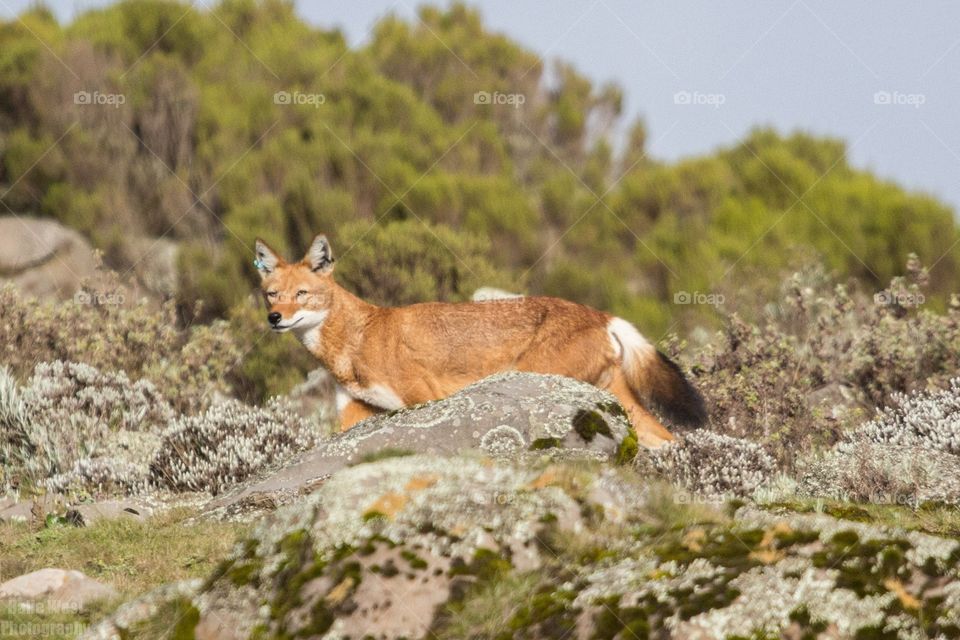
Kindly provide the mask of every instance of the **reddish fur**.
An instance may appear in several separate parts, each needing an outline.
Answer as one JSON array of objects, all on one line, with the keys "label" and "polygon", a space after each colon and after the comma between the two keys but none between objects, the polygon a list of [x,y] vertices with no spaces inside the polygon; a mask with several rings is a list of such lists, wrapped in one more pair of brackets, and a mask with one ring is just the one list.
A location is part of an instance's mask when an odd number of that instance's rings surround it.
[{"label": "reddish fur", "polygon": [[[477,303],[428,303],[399,307],[377,307],[358,298],[334,282],[331,269],[315,270],[308,259],[288,265],[279,259],[274,269],[263,277],[263,291],[278,293],[267,301],[270,310],[290,319],[299,309],[326,310],[327,315],[311,351],[345,389],[352,392],[381,384],[394,392],[405,406],[446,397],[467,385],[496,372],[514,370],[569,376],[612,391],[628,411],[642,444],[655,446],[674,438],[645,408],[642,398],[659,390],[643,388],[650,384],[661,387],[666,379],[656,358],[634,362],[640,366],[624,367],[620,355],[606,331],[613,316],[582,305],[550,297],[529,297]],[[345,429],[377,409],[354,400],[340,415]],[[309,299],[298,301],[293,298],[298,290],[310,291]]]}]

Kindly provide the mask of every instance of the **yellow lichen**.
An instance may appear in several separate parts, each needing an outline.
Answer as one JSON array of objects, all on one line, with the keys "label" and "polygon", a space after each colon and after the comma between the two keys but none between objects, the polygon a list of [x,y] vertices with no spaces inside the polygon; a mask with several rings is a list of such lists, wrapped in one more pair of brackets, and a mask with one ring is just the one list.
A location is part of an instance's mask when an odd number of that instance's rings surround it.
[{"label": "yellow lichen", "polygon": [[414,476],[406,483],[405,489],[410,492],[420,491],[435,486],[439,479],[439,476],[435,474],[425,474]]},{"label": "yellow lichen", "polygon": [[909,593],[901,582],[894,578],[889,578],[882,584],[899,599],[904,608],[915,610],[920,609],[921,603],[916,597]]},{"label": "yellow lichen", "polygon": [[351,576],[347,576],[343,580],[327,593],[324,599],[330,604],[335,606],[343,602],[350,593],[355,583],[355,579]]},{"label": "yellow lichen", "polygon": [[707,536],[703,529],[697,528],[689,531],[685,534],[682,540],[682,544],[688,549],[696,553],[702,551],[703,547],[703,542]]},{"label": "yellow lichen", "polygon": [[371,514],[383,515],[387,518],[392,520],[401,509],[407,504],[408,496],[394,492],[388,492],[379,498],[364,511],[364,516]]}]

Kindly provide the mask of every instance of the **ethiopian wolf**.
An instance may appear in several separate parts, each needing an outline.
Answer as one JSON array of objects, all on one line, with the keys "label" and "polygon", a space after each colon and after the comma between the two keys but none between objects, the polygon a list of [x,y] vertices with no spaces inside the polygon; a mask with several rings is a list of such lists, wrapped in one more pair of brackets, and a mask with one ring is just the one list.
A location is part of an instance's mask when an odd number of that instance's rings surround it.
[{"label": "ethiopian wolf", "polygon": [[583,305],[552,297],[527,297],[479,302],[414,304],[400,307],[379,307],[359,299],[335,282],[333,252],[325,236],[317,236],[303,260],[287,263],[261,240],[257,240],[255,265],[261,274],[270,327],[277,332],[292,331],[338,382],[338,407],[343,430],[379,411],[395,409],[442,398],[488,375],[509,370],[563,375],[581,380],[614,393],[627,411],[641,444],[653,448],[674,438],[647,408],[656,409],[675,423],[697,426],[706,418],[702,399],[673,362],[661,353],[629,322]]}]

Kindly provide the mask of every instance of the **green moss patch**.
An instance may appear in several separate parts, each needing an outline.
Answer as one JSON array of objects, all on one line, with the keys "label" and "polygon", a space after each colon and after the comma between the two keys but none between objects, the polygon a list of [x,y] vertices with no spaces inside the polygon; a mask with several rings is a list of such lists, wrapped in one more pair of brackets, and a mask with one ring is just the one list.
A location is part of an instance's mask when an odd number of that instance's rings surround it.
[{"label": "green moss patch", "polygon": [[557,438],[538,438],[533,441],[530,446],[530,450],[545,450],[555,448],[559,448],[561,445],[561,439]]},{"label": "green moss patch", "polygon": [[586,443],[590,443],[599,434],[611,438],[613,437],[610,428],[605,419],[600,413],[594,410],[579,410],[574,416],[572,420],[572,425],[574,429]]},{"label": "green moss patch", "polygon": [[634,431],[631,429],[619,444],[615,460],[617,464],[623,465],[632,462],[636,457],[639,452],[639,446],[637,437]]}]

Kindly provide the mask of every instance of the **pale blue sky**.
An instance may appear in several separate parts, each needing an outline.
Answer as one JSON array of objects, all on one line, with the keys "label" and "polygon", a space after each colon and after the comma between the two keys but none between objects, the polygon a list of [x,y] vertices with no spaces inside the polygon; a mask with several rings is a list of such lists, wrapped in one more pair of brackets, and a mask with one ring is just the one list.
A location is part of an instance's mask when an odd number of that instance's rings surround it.
[{"label": "pale blue sky", "polygon": [[[732,143],[755,125],[770,124],[784,131],[799,129],[841,137],[850,143],[850,161],[916,190],[933,193],[960,209],[960,4],[954,0],[792,0],[639,2],[635,0],[554,0],[548,3],[517,0],[478,0],[472,4],[480,8],[489,27],[505,33],[546,59],[564,58],[596,81],[613,80],[625,89],[627,117],[642,116],[647,122],[650,155],[668,160],[706,152],[719,145]],[[416,3],[408,0],[352,0],[348,2],[298,2],[300,13],[315,25],[340,26],[354,44],[364,43],[375,20],[387,12],[413,17]],[[64,20],[87,7],[106,3],[101,0],[50,0],[46,3]],[[0,0],[0,15],[8,17],[32,4],[31,0]],[[677,104],[675,94],[686,91],[696,100],[723,104]],[[889,93],[891,104],[876,104],[875,93]],[[196,0],[198,8],[211,0]]]}]

